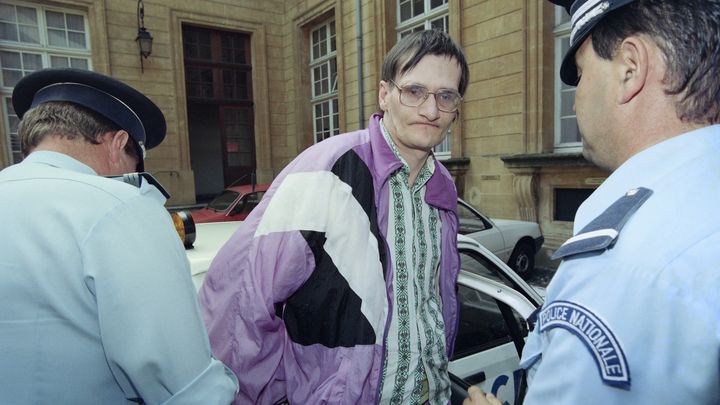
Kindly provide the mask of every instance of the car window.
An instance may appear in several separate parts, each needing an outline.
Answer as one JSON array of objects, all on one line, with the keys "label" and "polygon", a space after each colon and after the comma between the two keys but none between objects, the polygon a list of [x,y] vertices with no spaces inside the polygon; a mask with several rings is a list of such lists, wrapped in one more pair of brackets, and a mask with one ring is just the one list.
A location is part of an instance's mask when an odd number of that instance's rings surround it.
[{"label": "car window", "polygon": [[482,276],[486,277],[506,285],[511,288],[518,290],[517,285],[509,278],[493,263],[484,256],[473,251],[467,250],[460,250],[461,262],[461,269]]},{"label": "car window", "polygon": [[490,226],[483,219],[470,209],[461,203],[459,202],[457,206],[457,211],[460,225],[459,229],[459,233],[464,235],[467,234],[484,230]]},{"label": "car window", "polygon": [[452,360],[468,356],[512,341],[512,336],[507,322],[516,322],[523,336],[527,336],[528,331],[525,322],[519,314],[511,309],[514,319],[506,320],[503,316],[500,306],[504,306],[508,309],[507,305],[479,291],[460,285],[458,292],[458,296],[460,303],[460,322]]},{"label": "car window", "polygon": [[266,192],[256,192],[247,194],[243,197],[242,201],[237,204],[233,209],[232,215],[236,215],[242,213],[249,214],[260,202],[265,193]]},{"label": "car window", "polygon": [[537,298],[528,294],[525,288],[512,279],[501,269],[484,255],[476,251],[468,249],[461,248],[459,252],[461,257],[461,269],[493,280],[501,283],[511,288],[520,293],[532,302],[537,302]]},{"label": "car window", "polygon": [[227,209],[235,200],[239,194],[237,192],[229,190],[225,190],[217,196],[208,204],[208,208],[213,209],[217,211],[223,211]]}]

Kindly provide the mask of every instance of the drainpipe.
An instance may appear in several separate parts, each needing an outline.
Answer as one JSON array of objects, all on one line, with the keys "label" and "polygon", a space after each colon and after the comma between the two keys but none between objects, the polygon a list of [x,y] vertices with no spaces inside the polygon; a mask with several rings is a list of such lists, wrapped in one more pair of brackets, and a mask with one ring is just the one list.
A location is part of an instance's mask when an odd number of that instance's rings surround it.
[{"label": "drainpipe", "polygon": [[365,127],[364,124],[366,121],[364,110],[363,73],[363,40],[362,17],[362,0],[356,0],[356,32],[357,54],[358,87],[358,125],[361,129]]}]

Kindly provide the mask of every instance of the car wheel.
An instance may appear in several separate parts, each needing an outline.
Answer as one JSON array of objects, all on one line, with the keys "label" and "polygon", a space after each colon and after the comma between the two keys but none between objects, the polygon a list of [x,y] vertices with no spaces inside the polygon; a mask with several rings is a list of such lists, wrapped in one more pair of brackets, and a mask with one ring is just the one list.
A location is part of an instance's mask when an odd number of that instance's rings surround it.
[{"label": "car wheel", "polygon": [[508,261],[508,265],[517,273],[522,277],[525,278],[535,269],[535,254],[533,246],[525,242],[521,242],[516,245]]}]

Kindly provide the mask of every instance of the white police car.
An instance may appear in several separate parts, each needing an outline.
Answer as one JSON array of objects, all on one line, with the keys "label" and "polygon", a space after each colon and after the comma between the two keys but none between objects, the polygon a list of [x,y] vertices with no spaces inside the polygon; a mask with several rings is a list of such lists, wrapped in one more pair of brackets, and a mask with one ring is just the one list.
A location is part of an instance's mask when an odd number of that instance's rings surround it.
[{"label": "white police car", "polygon": [[[527,317],[542,304],[542,297],[502,261],[473,239],[459,235],[458,242],[462,265],[462,269],[458,281],[458,292],[461,305],[460,324],[454,352],[449,367],[451,373],[468,383],[478,385],[487,392],[491,392],[509,404],[513,405],[521,384],[519,365],[519,355],[528,332]],[[212,260],[219,249],[242,222],[197,223],[195,230],[196,236],[192,248],[187,250],[187,256],[190,262],[193,281],[198,290],[201,286]],[[455,380],[453,403],[461,403],[466,394],[464,390],[465,386],[459,386]]]}]

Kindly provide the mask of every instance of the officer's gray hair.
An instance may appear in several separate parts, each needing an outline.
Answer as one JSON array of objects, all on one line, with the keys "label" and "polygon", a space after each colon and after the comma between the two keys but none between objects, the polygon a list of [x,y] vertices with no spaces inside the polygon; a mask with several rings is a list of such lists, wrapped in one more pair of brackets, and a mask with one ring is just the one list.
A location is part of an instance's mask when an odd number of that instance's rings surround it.
[{"label": "officer's gray hair", "polygon": [[[48,102],[39,105],[27,111],[18,125],[18,136],[20,140],[22,153],[26,156],[44,139],[49,136],[58,136],[67,139],[77,139],[81,137],[93,144],[99,144],[101,136],[105,133],[119,131],[120,127],[109,120],[93,111],[74,103],[66,102]],[[133,147],[131,138],[124,149],[133,157],[137,155]]]},{"label": "officer's gray hair", "polygon": [[720,57],[720,0],[637,0],[612,12],[598,23],[592,33],[592,43],[596,53],[604,59],[611,59],[617,50],[623,39],[635,34],[645,34],[651,37],[663,53],[667,69],[664,80],[667,86],[666,94],[677,96],[675,101],[678,118],[686,122],[705,124],[715,124],[720,122]]}]

